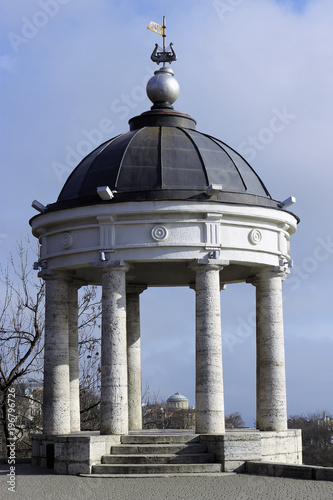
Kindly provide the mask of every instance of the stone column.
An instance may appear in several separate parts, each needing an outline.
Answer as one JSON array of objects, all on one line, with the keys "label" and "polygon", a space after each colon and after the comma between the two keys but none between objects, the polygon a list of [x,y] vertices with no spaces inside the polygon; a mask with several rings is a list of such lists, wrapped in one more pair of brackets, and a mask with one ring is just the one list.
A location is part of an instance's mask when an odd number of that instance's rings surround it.
[{"label": "stone column", "polygon": [[45,279],[45,335],[44,358],[44,379],[43,402],[43,432],[46,434],[67,434],[71,432],[70,421],[70,399],[69,376],[69,344],[68,321],[68,275],[64,273],[48,272],[47,271],[40,274]]},{"label": "stone column", "polygon": [[287,429],[286,388],[283,317],[282,294],[282,282],[285,278],[285,273],[279,268],[270,268],[269,270],[260,272],[252,282],[256,287],[256,304],[257,354],[257,428],[262,431],[281,431]]},{"label": "stone column", "polygon": [[147,287],[133,285],[126,288],[126,309],[127,331],[127,352],[128,374],[128,406],[129,430],[138,430],[142,429],[142,392],[141,369],[141,350],[140,327],[140,295]]},{"label": "stone column", "polygon": [[198,262],[194,267],[196,274],[195,288],[196,292],[196,433],[203,434],[221,434],[225,433],[224,399],[223,382],[220,301],[220,278],[219,273],[223,266],[220,261],[212,260],[204,263]]},{"label": "stone column", "polygon": [[120,435],[128,433],[128,404],[127,371],[126,328],[126,272],[128,268],[120,264],[118,265],[110,265],[103,270],[102,283],[102,330],[101,363],[101,410],[100,414],[101,418],[100,429],[101,434],[116,434]]},{"label": "stone column", "polygon": [[69,336],[69,362],[70,396],[70,411],[71,433],[78,432],[80,431],[80,402],[79,379],[79,367],[78,344],[78,290],[80,286],[74,282],[69,283],[68,296],[68,314]]}]

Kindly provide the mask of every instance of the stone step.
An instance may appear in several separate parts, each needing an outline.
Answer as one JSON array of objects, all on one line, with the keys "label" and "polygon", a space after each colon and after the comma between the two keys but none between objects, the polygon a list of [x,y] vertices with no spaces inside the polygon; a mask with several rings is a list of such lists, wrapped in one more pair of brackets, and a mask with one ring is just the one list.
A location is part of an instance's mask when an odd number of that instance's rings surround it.
[{"label": "stone step", "polygon": [[142,444],[134,445],[126,444],[116,445],[111,447],[111,454],[121,455],[122,454],[130,455],[137,454],[177,454],[206,453],[206,445],[198,443],[190,444]]},{"label": "stone step", "polygon": [[194,434],[150,434],[146,435],[142,434],[138,434],[132,435],[131,434],[127,435],[121,436],[121,443],[126,444],[169,444],[192,443],[199,442],[199,436]]},{"label": "stone step", "polygon": [[92,474],[159,474],[170,474],[193,473],[221,473],[221,464],[215,463],[211,463],[207,464],[125,464],[122,465],[118,464],[106,464],[94,465],[92,468]]},{"label": "stone step", "polygon": [[183,453],[178,455],[172,454],[157,454],[141,455],[137,454],[131,455],[106,455],[102,457],[102,464],[189,464],[210,463],[214,463],[216,462],[214,454],[204,453],[198,453],[187,454]]},{"label": "stone step", "polygon": [[118,476],[123,475],[127,476],[134,475],[134,476],[174,474],[221,474],[221,464],[216,463],[216,459],[213,454],[207,453],[207,449],[205,444],[200,443],[199,435],[191,434],[160,434],[156,433],[142,434],[138,433],[121,437],[121,444],[112,446],[110,455],[103,455],[101,464],[92,466],[92,475],[99,476]]}]

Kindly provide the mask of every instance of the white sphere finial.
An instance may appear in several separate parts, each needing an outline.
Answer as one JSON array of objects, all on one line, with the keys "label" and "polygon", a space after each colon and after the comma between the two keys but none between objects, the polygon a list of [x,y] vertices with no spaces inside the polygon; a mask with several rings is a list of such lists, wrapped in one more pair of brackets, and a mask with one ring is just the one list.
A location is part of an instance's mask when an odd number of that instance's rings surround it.
[{"label": "white sphere finial", "polygon": [[154,75],[148,82],[146,88],[149,99],[153,102],[154,106],[160,108],[167,107],[172,108],[172,104],[175,102],[179,95],[180,91],[179,83],[174,77],[174,72],[169,68],[163,67],[155,72]]}]

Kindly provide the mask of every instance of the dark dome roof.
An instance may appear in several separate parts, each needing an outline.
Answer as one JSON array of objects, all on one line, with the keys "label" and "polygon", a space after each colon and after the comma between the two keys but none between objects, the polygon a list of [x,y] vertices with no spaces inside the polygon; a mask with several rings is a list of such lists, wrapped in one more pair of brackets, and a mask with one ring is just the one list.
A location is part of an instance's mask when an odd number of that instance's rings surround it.
[{"label": "dark dome roof", "polygon": [[[130,120],[130,131],[109,140],[101,145],[85,157],[69,176],[55,204],[48,205],[47,211],[96,204],[135,201],[160,200],[216,201],[224,203],[230,203],[278,207],[278,202],[272,200],[262,181],[244,158],[220,140],[195,130],[196,122],[189,116],[170,109],[160,109],[146,112]],[[110,190],[116,192],[112,200],[103,201],[97,193],[97,187],[108,186]],[[217,189],[222,185],[222,190]]]}]

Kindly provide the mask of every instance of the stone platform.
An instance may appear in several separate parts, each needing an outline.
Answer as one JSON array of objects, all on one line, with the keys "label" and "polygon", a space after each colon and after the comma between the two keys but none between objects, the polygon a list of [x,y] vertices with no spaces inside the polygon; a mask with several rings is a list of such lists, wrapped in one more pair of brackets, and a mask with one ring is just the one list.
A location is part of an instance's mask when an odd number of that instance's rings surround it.
[{"label": "stone platform", "polygon": [[[165,473],[172,463],[175,473],[179,464],[179,472],[193,472],[190,466],[185,467],[181,457],[187,455],[187,466],[189,460],[188,455],[192,454],[193,450],[188,451],[188,446],[195,443],[206,447],[201,452],[206,453],[215,471],[218,463],[220,472],[242,472],[245,468],[245,462],[253,461],[258,462],[276,462],[288,464],[302,464],[301,430],[291,430],[276,432],[263,432],[253,429],[228,429],[224,435],[196,435],[190,430],[155,430],[130,432],[128,436],[102,435],[98,432],[82,432],[68,435],[57,435],[35,434],[32,438],[32,464],[53,469],[56,474],[90,474],[95,470],[101,471],[99,467],[102,463],[102,456],[104,463],[119,461],[115,456],[124,455],[136,455],[136,459],[130,458],[130,462],[135,461],[138,465],[154,461],[154,456],[159,455],[159,471],[165,466]],[[194,469],[199,470],[198,463],[203,461],[204,457],[192,458]],[[152,456],[147,459],[147,453],[141,447],[145,445],[150,449]],[[130,454],[126,454],[126,448],[131,445]],[[165,459],[161,460],[161,455],[169,455]],[[208,472],[210,467],[200,467],[204,469]],[[130,466],[129,470],[133,472],[134,468]],[[121,464],[126,465],[123,459]],[[152,472],[154,467],[149,467]]]}]

